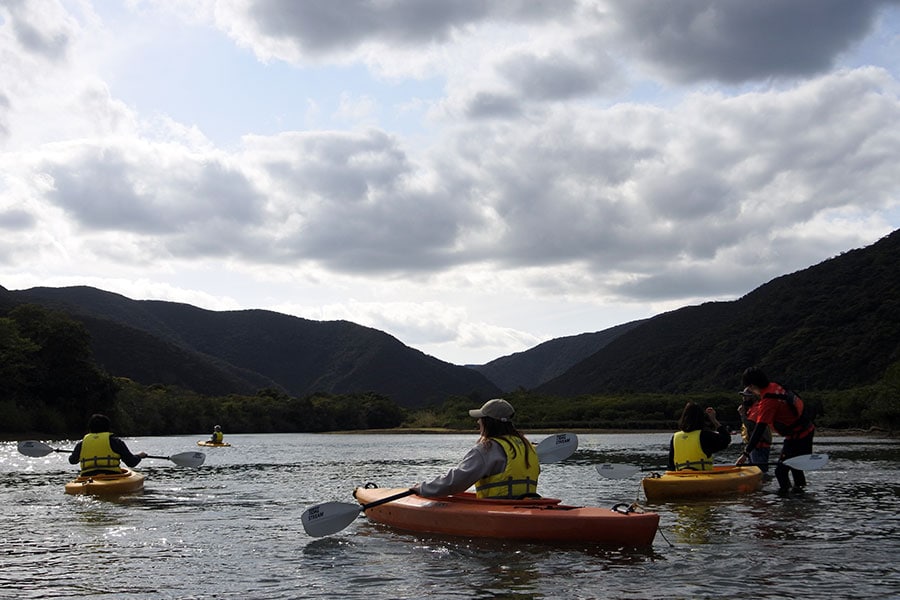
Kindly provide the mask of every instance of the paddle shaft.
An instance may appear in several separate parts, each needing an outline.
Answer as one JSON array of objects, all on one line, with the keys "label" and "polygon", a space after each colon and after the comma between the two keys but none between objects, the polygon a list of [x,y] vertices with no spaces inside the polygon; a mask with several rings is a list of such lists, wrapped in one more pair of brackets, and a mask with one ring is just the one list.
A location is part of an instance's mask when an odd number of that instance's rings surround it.
[{"label": "paddle shaft", "polygon": [[373,508],[383,504],[387,503],[415,494],[415,490],[411,489],[406,490],[406,491],[371,502],[360,506],[360,510],[364,511],[370,508]]}]

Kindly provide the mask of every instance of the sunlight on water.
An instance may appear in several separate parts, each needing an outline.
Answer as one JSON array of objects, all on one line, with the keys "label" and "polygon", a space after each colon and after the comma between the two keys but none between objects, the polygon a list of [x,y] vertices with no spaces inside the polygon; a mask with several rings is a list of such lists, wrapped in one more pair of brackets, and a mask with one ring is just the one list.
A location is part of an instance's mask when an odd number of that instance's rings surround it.
[{"label": "sunlight on water", "polygon": [[[832,457],[825,469],[808,473],[809,491],[794,497],[779,497],[769,482],[761,492],[730,498],[650,505],[642,495],[639,475],[617,480],[601,478],[593,467],[606,462],[657,466],[665,457],[667,434],[593,434],[580,436],[580,449],[570,460],[544,466],[539,490],[568,504],[605,506],[636,501],[661,514],[660,530],[652,547],[642,549],[458,539],[397,532],[361,517],[340,533],[317,539],[305,535],[299,514],[310,505],[328,501],[353,502],[352,489],[371,481],[381,487],[404,487],[446,472],[474,442],[476,435],[298,435],[229,435],[232,448],[204,448],[208,459],[200,469],[181,468],[167,461],[145,460],[139,468],[147,476],[145,492],[112,500],[67,496],[61,490],[75,472],[61,453],[34,460],[18,453],[14,442],[0,442],[0,491],[4,508],[0,521],[0,598],[310,598],[714,598],[731,597],[804,598],[900,598],[900,573],[895,565],[900,548],[900,440],[859,437],[819,437],[815,449]],[[129,446],[158,456],[196,449],[196,437],[129,438]],[[735,459],[736,446],[716,457],[721,463]]]}]

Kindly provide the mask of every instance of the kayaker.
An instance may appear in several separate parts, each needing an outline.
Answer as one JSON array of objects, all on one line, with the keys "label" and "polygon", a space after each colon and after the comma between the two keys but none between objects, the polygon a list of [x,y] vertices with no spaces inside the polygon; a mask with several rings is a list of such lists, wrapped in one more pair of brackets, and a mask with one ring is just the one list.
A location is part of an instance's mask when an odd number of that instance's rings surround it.
[{"label": "kayaker", "polygon": [[[759,407],[756,413],[756,421],[760,426],[752,434],[736,464],[741,465],[748,461],[751,453],[758,445],[763,436],[765,429],[770,426],[784,438],[779,461],[812,453],[815,427],[805,411],[802,399],[794,393],[784,389],[781,385],[771,381],[761,369],[751,366],[742,374],[742,384],[759,398]],[[802,491],[806,484],[806,479],[803,471],[778,464],[775,469],[775,476],[779,484],[779,493],[785,494],[792,491],[789,478],[793,477],[793,491]]]},{"label": "kayaker", "polygon": [[111,433],[110,419],[102,414],[95,414],[90,417],[88,424],[88,432],[81,441],[76,444],[68,459],[71,464],[81,464],[81,476],[86,476],[104,473],[117,473],[121,472],[120,462],[124,462],[128,467],[135,467],[140,463],[141,459],[147,456],[146,452],[132,453],[123,441]]},{"label": "kayaker", "polygon": [[718,422],[715,410],[711,406],[704,410],[698,405],[689,401],[684,408],[679,423],[679,431],[672,436],[669,449],[668,470],[673,471],[690,470],[705,471],[713,469],[713,454],[726,448],[731,442],[731,436],[727,427]]},{"label": "kayaker", "polygon": [[224,435],[221,429],[221,425],[215,425],[213,433],[212,433],[210,441],[213,443],[219,444],[223,443]]},{"label": "kayaker", "polygon": [[533,445],[515,427],[511,421],[516,411],[507,400],[497,398],[488,401],[479,409],[470,410],[469,415],[477,419],[481,436],[477,443],[464,457],[460,463],[446,474],[429,482],[423,482],[413,487],[417,494],[427,497],[440,497],[465,491],[474,485],[477,498],[506,498],[537,497],[536,489],[540,470],[539,459]]},{"label": "kayaker", "polygon": [[769,469],[768,464],[772,439],[771,429],[767,426],[761,426],[756,423],[759,406],[755,394],[746,387],[739,393],[742,397],[742,402],[737,409],[742,422],[741,433],[742,440],[746,444],[757,427],[763,427],[765,431],[756,446],[750,453],[750,463],[758,466],[763,473],[767,473]]}]

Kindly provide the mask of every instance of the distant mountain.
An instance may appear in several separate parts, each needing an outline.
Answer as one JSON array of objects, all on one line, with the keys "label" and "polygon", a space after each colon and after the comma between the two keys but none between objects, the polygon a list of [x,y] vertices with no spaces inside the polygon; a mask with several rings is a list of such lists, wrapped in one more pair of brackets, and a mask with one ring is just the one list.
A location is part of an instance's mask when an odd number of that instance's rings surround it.
[{"label": "distant mountain", "polygon": [[564,396],[616,392],[677,392],[737,389],[742,370],[751,365],[760,365],[772,379],[798,389],[844,389],[878,382],[890,366],[900,361],[900,231],[896,231],[867,248],[850,251],[805,270],[777,278],[736,301],[707,303],[683,308],[645,320],[557,378],[537,387],[539,392]]},{"label": "distant mountain", "polygon": [[157,383],[177,385],[209,395],[253,393],[263,387],[275,387],[298,397],[319,391],[330,393],[376,392],[388,396],[403,406],[418,407],[440,402],[450,396],[470,396],[485,399],[501,394],[499,389],[478,372],[438,360],[409,347],[384,332],[345,321],[312,321],[265,310],[211,311],[180,303],[132,299],[90,287],[40,288],[18,291],[2,290],[0,306],[30,303],[65,312],[84,323],[90,333],[95,360],[111,375],[127,377],[145,385]]},{"label": "distant mountain", "polygon": [[484,375],[504,392],[534,388],[558,376],[604,347],[618,337],[639,325],[643,321],[634,321],[597,332],[559,338],[542,343],[528,350],[499,358],[483,365],[475,365],[470,367]]}]

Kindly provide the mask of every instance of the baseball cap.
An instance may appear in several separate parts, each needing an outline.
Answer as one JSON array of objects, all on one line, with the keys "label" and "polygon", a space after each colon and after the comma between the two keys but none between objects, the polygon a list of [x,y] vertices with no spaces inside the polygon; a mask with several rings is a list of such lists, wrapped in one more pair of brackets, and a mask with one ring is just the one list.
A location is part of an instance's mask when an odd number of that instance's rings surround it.
[{"label": "baseball cap", "polygon": [[515,411],[511,404],[504,399],[496,398],[488,401],[479,409],[474,409],[469,411],[470,416],[476,418],[489,417],[504,422],[509,421],[513,416]]}]

